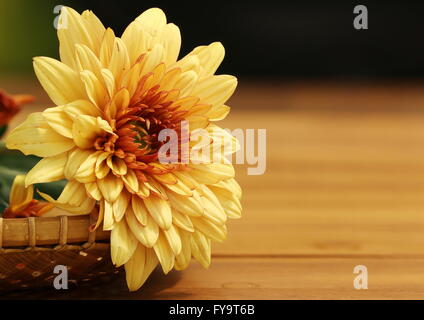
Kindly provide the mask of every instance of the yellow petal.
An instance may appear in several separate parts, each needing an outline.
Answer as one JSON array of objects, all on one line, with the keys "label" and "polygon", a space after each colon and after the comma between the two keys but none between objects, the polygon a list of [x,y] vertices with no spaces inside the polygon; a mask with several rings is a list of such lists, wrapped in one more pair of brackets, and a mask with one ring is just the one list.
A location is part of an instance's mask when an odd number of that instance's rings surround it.
[{"label": "yellow petal", "polygon": [[160,231],[159,233],[159,237],[156,243],[153,247],[155,252],[162,267],[164,273],[166,274],[170,272],[174,266],[175,256],[164,234]]},{"label": "yellow petal", "polygon": [[121,88],[125,88],[129,91],[129,96],[133,96],[136,90],[139,83],[139,81],[142,76],[140,73],[145,61],[145,59],[140,59],[128,70],[124,73],[123,73],[121,78],[120,83]]},{"label": "yellow petal", "polygon": [[100,189],[104,198],[111,203],[115,202],[119,196],[122,191],[123,187],[123,183],[122,179],[116,177],[112,174],[109,174],[108,176],[103,179],[99,180],[97,182]]},{"label": "yellow petal", "polygon": [[164,74],[165,74],[166,68],[165,64],[162,62],[161,62],[153,68],[152,72],[153,74],[153,79],[151,85],[152,87],[155,86],[160,83],[162,79]]},{"label": "yellow petal", "polygon": [[169,174],[157,175],[154,178],[160,182],[166,187],[174,192],[184,196],[189,196],[193,195],[191,189],[187,186],[179,179],[174,175],[171,173],[167,173]]},{"label": "yellow petal", "polygon": [[67,7],[62,7],[59,19],[59,25],[62,27],[58,29],[58,36],[60,44],[60,54],[61,60],[72,68],[76,69],[75,52],[75,44],[81,44],[88,46],[97,55],[99,51],[100,43],[105,29],[97,17],[90,11],[86,11],[81,15],[71,8]]},{"label": "yellow petal", "polygon": [[107,103],[109,99],[109,95],[102,81],[104,77],[98,78],[91,70],[85,70],[80,72],[80,77],[83,84],[84,84],[86,95],[91,102],[96,106],[101,109],[103,109]]},{"label": "yellow petal", "polygon": [[154,176],[154,178],[160,182],[160,183],[165,184],[175,184],[178,182],[177,178],[173,175],[169,173],[165,173],[167,174],[163,174]]},{"label": "yellow petal", "polygon": [[[145,44],[149,50],[151,48],[156,44],[160,44],[165,48],[166,56],[164,60],[168,66],[169,65],[177,60],[181,44],[181,36],[178,27],[173,24],[167,24],[166,17],[162,10],[156,8],[152,8],[142,13],[134,22],[134,23],[139,25],[139,28],[135,28],[132,35],[140,37],[142,35],[135,33],[139,30],[143,30],[151,37],[149,43]],[[139,46],[140,50],[143,46]]]},{"label": "yellow petal", "polygon": [[67,183],[67,184],[58,199],[54,200],[50,195],[45,194],[41,192],[38,192],[45,200],[53,204],[58,208],[69,212],[69,214],[82,215],[90,213],[93,209],[96,201],[91,198],[87,196],[84,185],[79,183],[75,181],[71,181]]},{"label": "yellow petal", "polygon": [[149,48],[152,38],[148,32],[144,30],[142,24],[136,21],[134,21],[126,28],[121,38],[125,44],[127,48],[128,52],[128,57],[129,55],[131,65],[135,63],[135,62],[140,56],[142,54],[147,52]]},{"label": "yellow petal", "polygon": [[125,88],[120,88],[113,97],[110,103],[106,106],[105,111],[105,112],[109,117],[113,119],[116,118],[116,115],[118,111],[123,109],[127,107],[129,105],[130,99],[129,93],[127,89]]},{"label": "yellow petal", "polygon": [[83,84],[81,81],[78,73],[65,64],[51,58],[45,57],[35,57],[33,63],[35,72],[42,86],[53,102],[57,105],[63,105],[79,99],[84,99],[88,96],[85,93]]},{"label": "yellow petal", "polygon": [[218,225],[214,223],[209,219],[202,217],[203,218],[192,217],[191,220],[196,230],[200,231],[201,232],[206,236],[209,238],[218,242],[222,242],[226,237],[227,233],[227,229],[225,225]]},{"label": "yellow petal", "polygon": [[230,111],[230,107],[229,107],[225,105],[215,105],[206,115],[210,121],[218,121],[222,120],[226,118]]},{"label": "yellow petal", "polygon": [[200,80],[192,90],[191,95],[199,97],[201,103],[209,104],[213,106],[217,105],[221,105],[225,103],[231,96],[235,90],[237,85],[237,80],[235,77],[228,75],[217,75],[219,76],[214,76]]},{"label": "yellow petal", "polygon": [[98,55],[100,45],[105,32],[105,28],[101,22],[95,14],[90,10],[85,10],[81,15],[86,26],[90,33],[93,43],[93,47],[91,48],[96,55]]},{"label": "yellow petal", "polygon": [[115,38],[115,42],[111,54],[111,56],[108,68],[114,76],[117,85],[116,89],[119,90],[120,88],[119,84],[122,74],[130,68],[130,62],[128,54],[127,49],[124,42],[119,38]]},{"label": "yellow petal", "polygon": [[130,196],[124,192],[121,192],[117,200],[112,205],[114,216],[115,221],[120,222],[123,217],[126,211],[129,204],[130,198]]},{"label": "yellow petal", "polygon": [[87,196],[84,185],[74,180],[72,181],[68,181],[63,190],[61,194],[57,200],[58,203],[64,203],[69,204],[73,206],[77,206],[80,205],[86,200]]},{"label": "yellow petal", "polygon": [[209,120],[206,116],[202,116],[194,115],[193,116],[189,116],[186,120],[190,121],[189,122],[190,131],[192,131],[198,129],[205,129],[209,124]]},{"label": "yellow petal", "polygon": [[101,69],[102,67],[100,62],[98,58],[89,47],[85,46],[87,45],[76,44],[75,49],[77,66],[79,71],[88,70],[92,71],[97,78],[100,79],[102,78]]},{"label": "yellow petal", "polygon": [[218,183],[219,181],[234,178],[235,174],[233,166],[230,164],[212,163],[210,164],[191,164],[190,167],[194,169],[189,172],[191,176],[196,180],[201,183],[210,184]]},{"label": "yellow petal", "polygon": [[93,210],[94,215],[98,210],[98,217],[95,225],[94,228],[91,228],[91,231],[96,231],[101,224],[104,220],[104,206],[103,202],[100,202],[100,206],[99,210],[95,207]]},{"label": "yellow petal", "polygon": [[162,90],[169,91],[174,89],[175,87],[176,82],[180,79],[181,75],[182,72],[180,68],[174,68],[172,69],[167,71],[163,76],[159,84]]},{"label": "yellow petal", "polygon": [[152,196],[149,197],[143,200],[146,207],[153,219],[154,219],[161,229],[165,229],[166,230],[170,228],[172,224],[172,214],[170,205],[168,201]]},{"label": "yellow petal", "polygon": [[91,152],[86,159],[82,162],[74,176],[75,179],[82,183],[89,183],[94,182],[97,180],[95,174],[95,165],[98,158],[102,153],[102,151],[98,151],[96,152]]},{"label": "yellow petal", "polygon": [[242,196],[242,190],[240,186],[235,179],[226,179],[228,180],[223,180],[217,183],[210,186],[208,187],[212,187],[216,190],[220,189],[219,190],[219,192],[228,197],[232,197],[233,195],[240,199]]},{"label": "yellow petal", "polygon": [[185,110],[182,108],[178,108],[178,111],[186,111],[186,117],[188,118],[192,116],[206,116],[211,109],[213,107],[209,105],[198,104],[191,108],[187,110]]},{"label": "yellow petal", "polygon": [[173,173],[178,179],[192,190],[193,190],[199,187],[199,183],[194,179],[191,177],[189,173],[181,171],[174,171]]},{"label": "yellow petal", "polygon": [[139,186],[139,192],[138,190],[137,195],[144,199],[150,196],[151,192],[150,193],[151,189],[147,186],[151,184],[147,183],[140,183]]},{"label": "yellow petal", "polygon": [[147,217],[149,214],[146,208],[142,199],[136,195],[132,195],[132,206],[133,212],[135,216],[141,225],[145,226],[147,223]]},{"label": "yellow petal", "polygon": [[49,125],[41,113],[31,113],[24,122],[13,130],[8,136],[6,140],[6,146],[10,149],[17,149],[21,151],[26,155],[31,154],[41,157],[48,157],[57,155],[67,151],[74,147],[73,141],[55,132]]},{"label": "yellow petal", "polygon": [[191,260],[191,254],[192,256],[191,247],[191,233],[180,229],[179,232],[182,244],[182,249],[180,253],[180,254],[175,257],[175,269],[178,270],[183,270],[187,268]]},{"label": "yellow petal", "polygon": [[168,194],[169,201],[172,207],[179,211],[191,216],[201,216],[204,210],[203,205],[198,193],[194,191],[192,196],[182,196],[170,191]]},{"label": "yellow petal", "polygon": [[105,32],[101,43],[100,50],[100,59],[101,63],[105,68],[109,65],[115,43],[115,35],[112,29],[108,28]]},{"label": "yellow petal", "polygon": [[167,200],[168,199],[166,190],[165,189],[162,185],[163,184],[159,183],[154,179],[148,176],[147,177],[147,181],[142,184],[140,184],[140,193],[142,190],[141,191],[142,186],[146,187],[150,190],[149,194],[153,193],[159,197],[165,200]]},{"label": "yellow petal", "polygon": [[224,156],[232,154],[236,152],[240,149],[240,144],[237,138],[227,131],[218,126],[214,124],[210,124],[206,129],[212,139],[211,149],[214,154],[214,162],[223,163],[228,163]]},{"label": "yellow petal", "polygon": [[43,116],[46,120],[49,126],[58,133],[68,138],[72,139],[72,128],[73,122],[71,118],[67,114],[64,110],[65,106],[58,106],[60,107],[48,108],[43,112]]},{"label": "yellow petal", "polygon": [[189,54],[177,62],[171,67],[179,69],[183,72],[189,71],[193,71],[197,74],[199,74],[201,69],[200,62],[200,61],[197,55],[191,55]]},{"label": "yellow petal", "polygon": [[189,232],[194,232],[194,227],[190,217],[174,209],[172,210],[173,220],[173,224],[177,226],[181,229],[185,230]]},{"label": "yellow petal", "polygon": [[103,134],[108,133],[113,134],[113,131],[108,122],[104,120],[99,117],[96,118],[91,116],[85,115],[81,115],[76,117],[73,124],[72,133],[75,144],[80,148],[85,149],[92,148],[96,139]]},{"label": "yellow petal", "polygon": [[181,48],[181,36],[179,28],[174,24],[170,23],[162,27],[157,36],[152,39],[152,43],[156,42],[161,43],[165,50],[165,54],[164,61],[166,65],[170,65],[176,62]]},{"label": "yellow petal", "polygon": [[25,175],[17,175],[14,180],[10,191],[9,198],[9,206],[12,212],[18,212],[26,207],[33,199],[33,186],[26,187],[25,182],[26,178]]},{"label": "yellow petal", "polygon": [[241,218],[242,207],[240,201],[237,197],[233,197],[232,199],[222,197],[218,195],[217,196],[218,200],[219,199],[220,203],[228,217],[232,219],[237,219]]},{"label": "yellow petal", "polygon": [[186,97],[183,97],[175,101],[171,106],[172,107],[178,107],[179,109],[188,110],[195,106],[199,101],[200,99],[197,97],[190,96]]},{"label": "yellow petal", "polygon": [[116,222],[114,227],[111,233],[110,241],[111,245],[111,259],[114,264],[118,267],[123,265],[128,262],[134,253],[137,247],[137,240],[129,229],[125,220],[119,221],[121,222]]},{"label": "yellow petal", "polygon": [[220,182],[214,185],[209,185],[208,187],[215,195],[224,210],[229,218],[236,219],[240,218],[241,216],[242,207],[240,202],[241,194],[241,189],[237,182],[233,179],[229,179]]},{"label": "yellow petal", "polygon": [[84,150],[77,148],[74,149],[70,151],[69,150],[67,161],[65,166],[64,171],[65,178],[69,180],[73,180],[75,176],[75,175],[81,166],[93,152],[92,150]]},{"label": "yellow petal", "polygon": [[225,223],[227,219],[225,212],[215,194],[206,186],[202,184],[201,189],[202,197],[202,202],[205,208],[204,215],[216,223],[221,225]]},{"label": "yellow petal", "polygon": [[204,211],[203,216],[206,217],[212,221],[216,224],[223,225],[226,221],[227,217],[221,205],[217,206],[207,198],[206,197],[202,197],[202,203],[204,207]]},{"label": "yellow petal", "polygon": [[171,226],[168,230],[163,231],[166,238],[174,254],[175,255],[176,255],[180,254],[182,247],[182,245],[179,233],[177,229],[177,228],[172,225]]},{"label": "yellow petal", "polygon": [[77,116],[82,115],[86,115],[94,117],[97,117],[101,115],[101,113],[100,109],[87,100],[77,100],[75,101],[67,104],[63,106],[66,113],[71,119],[75,119]]},{"label": "yellow petal", "polygon": [[209,239],[199,231],[194,231],[196,232],[192,233],[191,240],[191,248],[193,257],[205,268],[208,268],[210,264],[211,260],[211,244],[210,239]]},{"label": "yellow petal", "polygon": [[112,171],[115,175],[123,176],[127,174],[127,166],[124,160],[114,156],[109,156],[107,159],[107,164]]},{"label": "yellow petal", "polygon": [[136,18],[135,21],[141,25],[144,30],[150,34],[153,35],[157,34],[158,30],[164,26],[167,22],[166,16],[165,14],[161,9],[157,8],[152,8],[145,11]]},{"label": "yellow petal", "polygon": [[183,97],[190,95],[194,95],[195,94],[191,94],[198,80],[198,75],[195,71],[191,70],[185,72],[181,74],[180,78],[177,81],[174,86],[175,89],[179,89],[180,91],[180,96]]},{"label": "yellow petal", "polygon": [[105,152],[101,154],[100,154],[96,162],[95,168],[95,172],[96,176],[98,179],[102,179],[106,177],[110,171],[110,169],[108,165],[107,164],[106,160],[110,155],[109,153]]},{"label": "yellow petal", "polygon": [[138,179],[135,173],[132,169],[128,169],[127,174],[123,176],[122,177],[123,180],[126,187],[129,192],[134,193],[138,193],[139,191],[139,184]]},{"label": "yellow petal", "polygon": [[141,72],[141,74],[146,74],[153,71],[155,67],[157,67],[164,59],[164,49],[162,45],[160,44],[155,44],[152,49],[147,55],[144,62]]},{"label": "yellow petal", "polygon": [[67,152],[66,152],[59,155],[45,158],[39,161],[27,174],[25,182],[26,186],[38,183],[44,183],[56,181],[60,180],[65,178],[64,173],[64,169],[67,159]]},{"label": "yellow petal", "polygon": [[101,75],[103,79],[103,81],[109,97],[113,97],[113,96],[115,92],[115,78],[113,74],[109,69],[103,68],[101,70]]},{"label": "yellow petal", "polygon": [[57,217],[69,215],[69,212],[66,211],[62,209],[60,209],[51,204],[47,204],[49,205],[45,205],[41,210],[37,212],[37,216],[45,218],[46,217]]},{"label": "yellow petal", "polygon": [[130,291],[135,291],[139,289],[145,282],[149,276],[156,267],[158,263],[158,260],[154,251],[154,250],[145,247],[139,243],[133,255],[130,259],[125,265],[126,279],[128,287]]},{"label": "yellow petal", "polygon": [[194,49],[189,55],[196,55],[199,59],[202,70],[200,74],[201,77],[207,77],[213,75],[216,71],[223,60],[225,55],[225,50],[220,42],[215,42],[207,46],[200,46]]},{"label": "yellow petal", "polygon": [[144,227],[137,219],[132,209],[129,207],[125,215],[125,218],[129,227],[134,235],[137,239],[139,241],[144,245],[149,248],[153,246],[157,241],[159,234],[159,228],[155,221],[148,214],[145,225]]},{"label": "yellow petal", "polygon": [[114,223],[115,223],[113,214],[113,210],[112,206],[109,202],[105,200],[100,202],[100,206],[101,216],[105,217],[104,218],[103,223],[103,230],[112,230],[114,227]]},{"label": "yellow petal", "polygon": [[93,199],[99,201],[102,199],[102,195],[99,188],[98,187],[96,182],[92,182],[90,183],[86,183],[84,184],[86,189],[87,194]]},{"label": "yellow petal", "polygon": [[84,202],[77,206],[71,205],[67,203],[60,203],[56,201],[50,196],[39,191],[38,192],[42,198],[43,197],[46,201],[47,201],[53,204],[57,208],[61,209],[69,215],[86,215],[90,213],[93,209],[96,203],[95,200],[92,199],[88,197],[87,196],[85,201]]}]

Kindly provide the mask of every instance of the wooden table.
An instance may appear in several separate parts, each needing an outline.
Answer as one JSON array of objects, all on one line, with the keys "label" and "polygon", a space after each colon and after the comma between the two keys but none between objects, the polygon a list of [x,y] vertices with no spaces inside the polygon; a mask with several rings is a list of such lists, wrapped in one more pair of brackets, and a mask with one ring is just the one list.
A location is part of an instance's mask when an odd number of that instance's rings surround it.
[{"label": "wooden table", "polygon": [[[237,166],[237,175],[244,191],[244,218],[230,222],[227,242],[213,246],[213,263],[208,271],[195,262],[185,271],[163,276],[160,270],[156,270],[143,289],[135,293],[128,293],[122,278],[97,287],[87,287],[60,292],[53,290],[34,292],[25,296],[35,298],[196,299],[424,299],[424,86],[420,84],[381,84],[377,85],[337,84],[257,84],[242,84],[232,102],[233,112],[222,126],[229,128],[266,128],[268,137],[267,172],[261,176],[247,176],[246,166]],[[357,264],[368,267],[368,290],[355,290],[353,284],[355,276],[353,269]],[[29,84],[27,88],[38,92],[38,87]]]}]

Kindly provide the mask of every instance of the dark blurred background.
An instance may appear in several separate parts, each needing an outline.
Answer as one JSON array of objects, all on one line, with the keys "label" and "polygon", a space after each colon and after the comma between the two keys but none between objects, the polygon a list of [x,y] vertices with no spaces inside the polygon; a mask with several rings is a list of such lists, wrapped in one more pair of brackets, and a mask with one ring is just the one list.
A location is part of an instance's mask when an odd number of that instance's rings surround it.
[{"label": "dark blurred background", "polygon": [[[248,78],[302,79],[307,78],[352,79],[415,78],[424,77],[424,41],[422,40],[424,1],[304,1],[226,1],[222,0],[206,1],[136,1],[122,0],[107,1],[87,0],[83,1],[51,0],[36,1],[20,0],[10,1],[0,0],[0,38],[1,42],[0,59],[0,73],[32,72],[31,57],[38,55],[57,56],[57,42],[53,21],[56,15],[53,10],[56,5],[68,5],[80,11],[91,8],[106,26],[111,26],[119,36],[126,26],[143,11],[151,7],[160,7],[165,11],[170,22],[177,24],[182,31],[183,41],[182,54],[187,53],[195,46],[221,40],[227,50],[227,58],[221,68],[225,72]],[[369,30],[355,30],[353,26],[353,7],[359,4],[367,5],[369,13]]]}]

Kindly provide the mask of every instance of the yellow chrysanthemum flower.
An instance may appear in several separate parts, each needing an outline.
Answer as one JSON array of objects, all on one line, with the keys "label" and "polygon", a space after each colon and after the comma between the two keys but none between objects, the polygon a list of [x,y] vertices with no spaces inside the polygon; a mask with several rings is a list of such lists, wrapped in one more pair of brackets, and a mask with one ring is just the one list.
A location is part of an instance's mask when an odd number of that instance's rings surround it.
[{"label": "yellow chrysanthemum flower", "polygon": [[[72,9],[63,7],[59,22],[63,27],[58,30],[61,62],[47,57],[34,58],[35,72],[43,87],[57,107],[47,109],[43,112],[32,114],[7,137],[7,147],[44,158],[27,174],[26,185],[49,182],[65,178],[69,181],[58,200],[43,196],[58,207],[75,214],[88,214],[97,202],[100,206],[98,225],[102,222],[104,230],[111,230],[111,254],[113,263],[118,266],[125,265],[129,290],[138,290],[159,262],[166,274],[175,267],[180,270],[187,267],[192,256],[205,267],[209,267],[211,256],[211,240],[222,241],[226,236],[226,218],[239,218],[241,213],[241,190],[234,178],[234,167],[229,163],[193,163],[163,164],[158,161],[159,148],[164,144],[157,137],[162,129],[181,130],[181,121],[187,121],[190,131],[203,127],[208,134],[211,146],[224,131],[212,123],[224,118],[230,110],[224,104],[234,91],[237,84],[236,78],[228,75],[214,75],[224,56],[224,47],[219,43],[198,47],[178,61],[181,39],[178,27],[167,23],[164,13],[157,7],[146,11],[129,25],[121,37],[116,37],[111,29],[106,29],[92,11],[85,11],[80,15]],[[190,149],[196,146],[190,141]]]}]

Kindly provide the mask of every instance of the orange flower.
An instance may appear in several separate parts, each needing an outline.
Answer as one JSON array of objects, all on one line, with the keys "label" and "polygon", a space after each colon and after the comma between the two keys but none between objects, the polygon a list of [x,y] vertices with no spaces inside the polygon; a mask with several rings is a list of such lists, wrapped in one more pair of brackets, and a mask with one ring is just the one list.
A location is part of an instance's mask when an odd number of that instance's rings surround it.
[{"label": "orange flower", "polygon": [[3,213],[3,218],[10,218],[33,217],[40,216],[54,208],[54,207],[51,203],[43,202],[33,199],[34,190],[33,186],[25,187],[25,175],[19,175],[15,177],[10,193],[9,200],[9,206]]},{"label": "orange flower", "polygon": [[23,105],[33,102],[35,99],[32,95],[8,95],[5,91],[0,89],[0,127],[8,124],[13,117],[18,113]]}]

